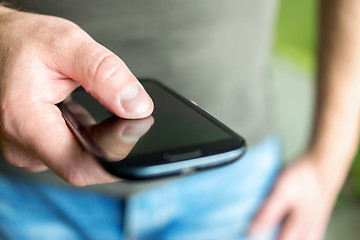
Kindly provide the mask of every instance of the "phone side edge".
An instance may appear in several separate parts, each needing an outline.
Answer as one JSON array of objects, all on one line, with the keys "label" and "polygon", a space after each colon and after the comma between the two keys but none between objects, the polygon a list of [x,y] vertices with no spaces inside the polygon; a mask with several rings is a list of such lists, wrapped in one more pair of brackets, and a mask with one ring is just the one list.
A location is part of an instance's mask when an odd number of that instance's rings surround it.
[{"label": "phone side edge", "polygon": [[246,143],[238,149],[223,153],[216,154],[209,156],[202,157],[164,164],[161,165],[149,166],[141,168],[114,168],[111,163],[107,163],[98,159],[101,163],[104,168],[112,174],[123,178],[129,180],[143,180],[156,179],[166,177],[184,175],[189,175],[189,174],[220,167],[230,164],[238,160],[246,153],[247,149]]}]

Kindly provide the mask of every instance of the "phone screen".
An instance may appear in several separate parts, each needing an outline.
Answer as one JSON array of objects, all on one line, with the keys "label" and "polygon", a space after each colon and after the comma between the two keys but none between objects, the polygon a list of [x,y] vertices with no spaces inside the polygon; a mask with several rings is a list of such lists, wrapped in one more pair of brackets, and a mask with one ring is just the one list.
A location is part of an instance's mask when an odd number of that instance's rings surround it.
[{"label": "phone screen", "polygon": [[[125,156],[119,159],[117,167],[138,167],[164,164],[164,156],[173,155],[179,156],[169,160],[172,161],[180,161],[195,157],[202,157],[220,153],[236,149],[245,145],[245,143],[243,139],[192,103],[166,87],[154,81],[142,81],[142,84],[154,102],[154,111],[151,116],[153,120],[135,144],[131,145],[131,149],[127,150]],[[115,116],[96,101],[84,89],[78,89],[71,95],[71,100],[85,109],[94,120],[93,125],[100,125],[109,121],[118,121],[118,125],[131,125],[132,128],[144,128],[144,123],[150,122],[145,120],[129,120],[121,119]],[[115,145],[109,141],[110,137],[105,141],[106,145],[101,150],[107,152],[106,147]],[[117,148],[122,148],[121,143]],[[193,153],[189,155],[183,153]]]}]

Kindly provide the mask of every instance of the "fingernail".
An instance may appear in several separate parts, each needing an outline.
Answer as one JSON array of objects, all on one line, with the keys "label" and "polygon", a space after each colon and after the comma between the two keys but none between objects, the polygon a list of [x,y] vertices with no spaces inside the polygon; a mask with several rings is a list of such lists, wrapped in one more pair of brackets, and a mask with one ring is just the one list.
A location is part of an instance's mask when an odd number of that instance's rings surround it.
[{"label": "fingernail", "polygon": [[137,84],[133,84],[125,89],[121,94],[120,97],[120,103],[124,110],[129,113],[136,113],[138,114],[143,113],[147,111],[150,105],[150,101],[151,101],[147,93],[141,88]]},{"label": "fingernail", "polygon": [[121,139],[125,142],[134,142],[138,141],[140,137],[141,137],[148,131],[152,124],[148,121],[143,121],[143,119],[141,120],[128,120],[133,122],[132,123],[127,125],[123,130],[121,133]]}]

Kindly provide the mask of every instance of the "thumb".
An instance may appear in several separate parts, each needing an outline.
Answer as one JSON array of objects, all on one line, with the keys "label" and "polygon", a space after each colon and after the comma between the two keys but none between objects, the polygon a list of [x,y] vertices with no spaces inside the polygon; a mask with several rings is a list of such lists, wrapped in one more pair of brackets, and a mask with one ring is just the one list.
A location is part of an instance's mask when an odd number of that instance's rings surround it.
[{"label": "thumb", "polygon": [[83,86],[87,92],[88,92],[109,110],[120,117],[127,118],[142,118],[151,114],[153,110],[153,104],[151,99],[142,86],[131,72],[126,65],[120,58],[104,47],[96,42],[88,35],[84,31],[84,34],[77,34],[69,39],[64,39],[66,49],[58,53],[59,57],[57,60],[57,66],[62,73],[71,78]]}]

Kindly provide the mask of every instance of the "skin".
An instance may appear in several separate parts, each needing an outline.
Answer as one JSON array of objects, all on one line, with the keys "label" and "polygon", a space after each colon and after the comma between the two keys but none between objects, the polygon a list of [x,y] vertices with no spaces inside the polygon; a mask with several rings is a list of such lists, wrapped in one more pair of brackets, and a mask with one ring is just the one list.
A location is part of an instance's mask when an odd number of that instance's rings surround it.
[{"label": "skin", "polygon": [[[63,19],[35,14],[23,13],[0,7],[0,33],[7,33],[0,36],[0,134],[1,138],[0,143],[3,155],[11,164],[37,171],[47,167],[66,180],[76,185],[87,185],[90,180],[78,169],[69,171],[68,166],[72,164],[73,159],[81,159],[85,162],[90,160],[90,156],[80,148],[61,116],[55,104],[65,99],[73,89],[80,84],[110,110],[119,116],[127,118],[139,118],[149,116],[153,109],[152,102],[140,86],[138,95],[129,93],[128,87],[140,85],[121,60],[89,37],[86,33],[73,23]],[[323,0],[321,7],[321,25],[319,51],[318,97],[315,121],[312,139],[307,151],[292,164],[283,170],[264,204],[255,217],[249,229],[249,234],[256,235],[273,227],[283,220],[278,240],[306,239],[311,240],[321,240],[337,195],[345,179],[357,146],[359,129],[360,101],[360,80],[358,63],[360,63],[360,36],[355,26],[360,26],[360,3],[356,0]]]},{"label": "skin", "polygon": [[[149,130],[154,122],[154,118],[151,116],[139,119],[127,119],[112,117],[98,123],[93,118],[83,107],[70,99],[65,99],[66,105],[83,125],[91,136],[95,143],[101,150],[108,160],[116,162],[123,160],[130,152],[142,135],[144,135]],[[94,158],[90,157],[85,159],[72,159],[67,166],[65,171],[69,171],[69,169],[75,170],[77,175],[76,180],[76,185],[82,186],[86,185],[106,183],[120,181],[123,180],[110,174],[102,168]],[[45,169],[47,169],[48,168],[44,165]],[[39,169],[39,171],[44,170],[44,169]]]},{"label": "skin", "polygon": [[75,185],[83,186],[93,182],[82,168],[68,167],[75,165],[74,159],[80,159],[84,162],[92,162],[91,156],[82,149],[66,125],[60,111],[55,105],[65,99],[80,84],[107,108],[120,117],[132,119],[148,117],[154,109],[152,101],[143,88],[122,60],[104,47],[94,41],[91,37],[75,24],[65,19],[16,11],[4,7],[0,7],[0,82],[0,143],[2,154],[7,161],[15,166],[27,168],[32,171],[40,171],[48,168],[67,181]]}]

